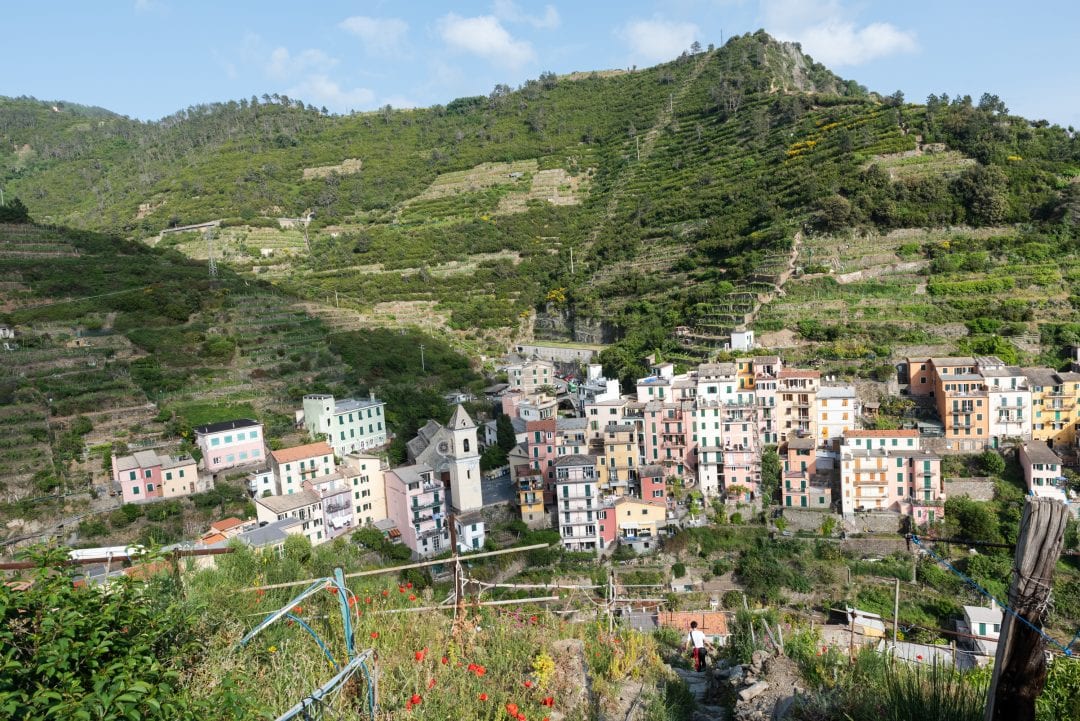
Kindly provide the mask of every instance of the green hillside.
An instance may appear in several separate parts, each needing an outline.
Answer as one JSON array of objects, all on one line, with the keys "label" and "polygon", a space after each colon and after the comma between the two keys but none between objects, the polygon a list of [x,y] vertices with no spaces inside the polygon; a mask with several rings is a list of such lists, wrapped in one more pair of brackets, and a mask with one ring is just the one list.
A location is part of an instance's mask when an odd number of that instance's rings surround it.
[{"label": "green hillside", "polygon": [[[840,239],[913,228],[998,227],[994,247],[965,246],[964,252],[991,254],[998,273],[1010,273],[1016,248],[1034,243],[1055,248],[1038,278],[1053,285],[1066,278],[1079,202],[1080,147],[1070,131],[1010,115],[998,97],[932,97],[919,106],[877,95],[836,76],[789,45],[758,32],[650,69],[541,78],[428,109],[333,116],[280,95],[190,108],[155,123],[80,113],[26,99],[0,100],[0,184],[24,200],[36,217],[77,226],[115,231],[200,258],[208,253],[202,233],[158,233],[170,227],[220,219],[213,252],[221,263],[311,301],[306,308],[336,330],[421,325],[472,353],[494,352],[522,335],[618,343],[605,357],[620,375],[636,374],[643,350],[690,360],[712,356],[737,325],[774,333],[788,316],[781,306],[786,282],[816,268],[809,249],[845,243]],[[954,285],[982,278],[991,268],[950,269],[943,260],[912,271],[931,276],[932,302],[955,308],[952,298],[1005,287]],[[1074,322],[1072,304],[1057,302],[1019,315],[1016,333],[1040,336],[1040,321]],[[933,316],[914,309],[892,314],[899,329]],[[856,345],[873,345],[873,333],[860,326],[841,331]],[[1045,287],[1026,275],[1033,304]],[[924,261],[940,251],[922,245],[915,251]],[[310,225],[286,220],[310,212]],[[972,305],[962,320],[980,317]]]}]

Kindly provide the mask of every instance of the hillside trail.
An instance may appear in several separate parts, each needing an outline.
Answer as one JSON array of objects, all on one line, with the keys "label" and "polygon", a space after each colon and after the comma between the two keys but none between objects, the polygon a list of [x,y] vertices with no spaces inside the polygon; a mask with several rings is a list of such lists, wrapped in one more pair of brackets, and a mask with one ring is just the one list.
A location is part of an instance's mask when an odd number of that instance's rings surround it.
[{"label": "hillside trail", "polygon": [[716,51],[703,52],[694,62],[694,66],[666,103],[662,103],[655,122],[641,138],[636,153],[638,160],[631,164],[627,164],[614,183],[604,214],[587,237],[585,246],[590,246],[598,239],[601,232],[614,219],[620,200],[624,197],[626,187],[636,175],[643,161],[647,161],[653,152],[659,135],[673,120],[675,107],[683,98],[706,67]]},{"label": "hillside trail", "polygon": [[676,667],[671,667],[674,672],[685,682],[695,702],[695,708],[691,717],[691,721],[725,721],[731,717],[726,707],[713,704],[709,697],[709,690],[708,669],[702,672]]},{"label": "hillside trail", "polygon": [[801,230],[793,234],[792,247],[787,264],[787,268],[778,275],[773,285],[775,290],[758,296],[751,311],[747,315],[744,325],[748,327],[754,322],[763,307],[777,298],[785,295],[784,286],[794,273],[796,267],[800,249],[803,239],[803,234]]}]

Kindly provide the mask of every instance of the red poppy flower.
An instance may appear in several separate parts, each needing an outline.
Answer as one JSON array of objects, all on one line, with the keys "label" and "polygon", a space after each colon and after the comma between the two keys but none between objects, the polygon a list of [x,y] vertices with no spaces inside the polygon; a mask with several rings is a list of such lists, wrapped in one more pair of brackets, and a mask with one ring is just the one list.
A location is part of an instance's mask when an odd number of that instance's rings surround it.
[{"label": "red poppy flower", "polygon": [[411,711],[413,706],[412,702],[407,700],[405,704],[405,708],[407,711]]},{"label": "red poppy flower", "polygon": [[265,591],[262,589],[257,589],[255,592],[257,596],[261,597],[265,595]]},{"label": "red poppy flower", "polygon": [[507,703],[506,708],[507,712],[512,716],[516,716],[518,712],[518,706],[513,703]]},{"label": "red poppy flower", "polygon": [[422,701],[422,697],[418,694],[414,694],[410,699],[414,706],[415,705],[419,705]]},{"label": "red poppy flower", "polygon": [[436,680],[433,678],[429,680],[428,685],[427,684],[428,689],[432,689],[436,684]]},{"label": "red poppy flower", "polygon": [[443,656],[441,659],[441,664],[443,665],[447,665],[449,660],[446,656]]},{"label": "red poppy flower", "polygon": [[415,652],[414,656],[415,660],[419,662],[424,660],[425,652],[426,651],[423,650]]},{"label": "red poppy flower", "polygon": [[923,656],[920,654],[916,656],[917,660],[923,660]]},{"label": "red poppy flower", "polygon": [[475,672],[475,671],[477,667],[475,663],[470,663],[466,669],[470,672]]},{"label": "red poppy flower", "polygon": [[372,632],[370,635],[372,639],[377,639],[379,634],[377,633],[379,632]]},{"label": "red poppy flower", "polygon": [[516,717],[518,721],[527,721],[526,717],[523,713],[519,712]]},{"label": "red poppy flower", "polygon": [[475,669],[475,672],[477,676],[483,676],[486,672],[486,668],[483,666],[478,665]]},{"label": "red poppy flower", "polygon": [[404,586],[399,586],[399,593],[404,593],[405,591],[405,590]]},{"label": "red poppy flower", "polygon": [[348,606],[351,607],[355,607],[355,606],[357,602],[357,598],[355,597],[350,597],[348,601]]},{"label": "red poppy flower", "polygon": [[297,606],[293,608],[293,612],[296,613],[302,613],[302,608],[301,606]]},{"label": "red poppy flower", "polygon": [[541,705],[549,707],[553,707],[554,702],[554,698],[549,696],[545,698],[541,701]]},{"label": "red poppy flower", "polygon": [[406,588],[411,589],[413,588],[413,586],[412,582],[407,582],[406,584]]},{"label": "red poppy flower", "polygon": [[537,616],[533,615],[534,616],[530,616],[530,623],[535,624],[539,621],[538,620]]},{"label": "red poppy flower", "polygon": [[531,680],[526,680],[524,683],[525,688],[531,688],[533,684]]},{"label": "red poppy flower", "polygon": [[389,591],[385,589],[382,592],[383,597],[387,597],[389,593]]},{"label": "red poppy flower", "polygon": [[489,696],[485,693],[481,693],[480,695],[479,693],[479,700],[483,702],[487,701]]},{"label": "red poppy flower", "polygon": [[417,598],[415,594],[410,594],[408,598],[409,601],[415,601]]},{"label": "red poppy flower", "polygon": [[373,602],[372,601],[371,597],[365,597],[365,603],[369,604]]},{"label": "red poppy flower", "polygon": [[338,593],[338,589],[335,587],[331,587],[328,589],[332,594],[336,594]]}]

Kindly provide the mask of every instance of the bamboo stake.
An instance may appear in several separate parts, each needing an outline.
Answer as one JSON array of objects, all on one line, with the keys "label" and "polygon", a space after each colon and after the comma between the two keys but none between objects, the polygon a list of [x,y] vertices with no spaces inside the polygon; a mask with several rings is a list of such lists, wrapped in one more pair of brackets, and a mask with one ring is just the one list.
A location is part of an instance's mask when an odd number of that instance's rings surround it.
[{"label": "bamboo stake", "polygon": [[[345,578],[353,578],[385,574],[415,568],[452,563],[454,559],[440,559],[404,565],[345,574]],[[548,548],[551,544],[534,544],[529,546],[472,554],[461,559],[467,561],[480,558],[539,549]],[[258,590],[271,590],[309,584],[319,579],[313,578],[304,580],[239,589],[244,592],[252,592]]]}]

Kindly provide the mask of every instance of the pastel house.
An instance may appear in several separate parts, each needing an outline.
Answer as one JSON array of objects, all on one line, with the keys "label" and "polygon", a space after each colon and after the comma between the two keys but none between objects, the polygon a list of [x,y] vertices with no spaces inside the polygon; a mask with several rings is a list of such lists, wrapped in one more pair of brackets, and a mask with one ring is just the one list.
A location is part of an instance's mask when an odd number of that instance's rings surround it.
[{"label": "pastel house", "polygon": [[1034,496],[1054,498],[1067,503],[1068,499],[1064,490],[1064,481],[1061,458],[1043,441],[1028,441],[1021,445],[1019,452],[1019,460],[1029,493]]},{"label": "pastel house", "polygon": [[130,455],[112,458],[113,481],[121,487],[122,496],[125,503],[138,503],[187,495],[213,488],[213,481],[200,479],[196,462],[188,456],[162,456],[153,451],[140,451]]},{"label": "pastel house", "polygon": [[264,460],[264,444],[263,425],[255,420],[239,419],[204,425],[195,428],[195,442],[203,456],[203,467],[211,473],[251,463],[258,463]]}]

